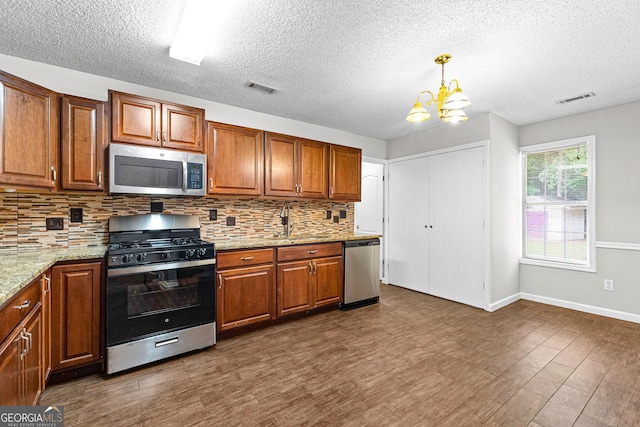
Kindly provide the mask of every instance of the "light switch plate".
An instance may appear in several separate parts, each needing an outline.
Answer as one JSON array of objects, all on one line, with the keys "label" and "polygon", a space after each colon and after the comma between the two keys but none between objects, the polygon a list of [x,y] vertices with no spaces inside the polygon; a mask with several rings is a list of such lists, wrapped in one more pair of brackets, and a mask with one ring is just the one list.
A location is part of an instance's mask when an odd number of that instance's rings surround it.
[{"label": "light switch plate", "polygon": [[83,209],[81,208],[70,208],[70,222],[75,223],[82,223],[83,221]]},{"label": "light switch plate", "polygon": [[229,226],[235,226],[236,224],[236,218],[231,216],[226,218],[226,225]]},{"label": "light switch plate", "polygon": [[210,210],[209,211],[209,220],[217,220],[217,209],[212,209]]}]

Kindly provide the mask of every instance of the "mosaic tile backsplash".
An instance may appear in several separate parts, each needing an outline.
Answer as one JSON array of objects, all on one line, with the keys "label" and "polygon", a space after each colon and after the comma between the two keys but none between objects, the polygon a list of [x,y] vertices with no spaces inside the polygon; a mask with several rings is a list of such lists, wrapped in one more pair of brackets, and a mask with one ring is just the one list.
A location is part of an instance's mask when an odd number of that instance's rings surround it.
[{"label": "mosaic tile backsplash", "polygon": [[[151,202],[163,202],[163,213],[196,215],[200,218],[202,238],[213,241],[246,238],[269,238],[284,230],[279,214],[285,202],[270,200],[246,200],[181,197],[161,197],[116,195],[0,193],[0,251],[13,251],[23,249],[76,247],[97,244],[106,244],[108,239],[108,217],[150,213]],[[295,225],[292,235],[338,235],[353,233],[354,203],[307,201],[290,201],[289,205],[291,217]],[[64,230],[46,230],[46,218],[64,218]],[[83,223],[70,222],[70,208],[83,208]],[[340,218],[338,223],[325,217],[328,210],[332,210],[332,216],[338,216],[341,210],[346,210],[347,218]],[[217,220],[209,220],[209,212],[212,208],[217,210]],[[227,226],[227,217],[235,217],[235,226]]]}]

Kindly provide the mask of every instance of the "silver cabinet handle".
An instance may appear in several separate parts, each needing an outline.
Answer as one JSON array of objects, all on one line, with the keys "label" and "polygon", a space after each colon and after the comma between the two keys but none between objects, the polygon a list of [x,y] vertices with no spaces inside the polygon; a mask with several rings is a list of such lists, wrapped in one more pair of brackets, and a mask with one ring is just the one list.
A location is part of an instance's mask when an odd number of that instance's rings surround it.
[{"label": "silver cabinet handle", "polygon": [[56,170],[54,166],[51,166],[52,176],[52,183],[55,183],[57,179],[57,174]]},{"label": "silver cabinet handle", "polygon": [[209,185],[211,192],[213,189],[213,178],[209,178]]},{"label": "silver cabinet handle", "polygon": [[308,274],[313,274],[313,264],[310,260],[309,264],[310,268],[310,273]]},{"label": "silver cabinet handle", "polygon": [[163,142],[166,142],[167,141],[166,132],[167,131],[163,131]]},{"label": "silver cabinet handle", "polygon": [[160,141],[160,132],[161,131],[157,130],[156,135],[156,139],[159,143]]},{"label": "silver cabinet handle", "polygon": [[98,171],[98,187],[101,187],[102,185],[102,171]]},{"label": "silver cabinet handle", "polygon": [[301,194],[302,192],[302,185],[300,184],[299,183],[298,194]]},{"label": "silver cabinet handle", "polygon": [[219,288],[220,290],[222,287],[222,278],[221,274],[218,274]]},{"label": "silver cabinet handle", "polygon": [[306,252],[309,254],[314,254],[318,252],[318,250],[310,250]]},{"label": "silver cabinet handle", "polygon": [[334,191],[333,187],[330,187],[329,190],[329,195],[332,196],[333,196],[334,192]]},{"label": "silver cabinet handle", "polygon": [[240,259],[243,261],[249,261],[254,259],[255,257],[253,256],[249,256],[251,257],[241,257]]},{"label": "silver cabinet handle", "polygon": [[31,302],[32,301],[26,300],[20,305],[14,306],[15,309],[21,310],[30,306]]},{"label": "silver cabinet handle", "polygon": [[28,342],[28,348],[27,352],[31,351],[31,350],[33,347],[32,333],[25,332],[26,336],[27,334]]},{"label": "silver cabinet handle", "polygon": [[29,340],[27,336],[26,335],[26,328],[21,331],[20,334],[20,338],[26,342],[21,353],[21,360],[28,353],[29,349],[28,344],[29,346]]},{"label": "silver cabinet handle", "polygon": [[51,283],[51,278],[45,275],[44,278],[44,279],[46,283],[45,291],[44,289],[45,294],[49,292],[50,291]]}]

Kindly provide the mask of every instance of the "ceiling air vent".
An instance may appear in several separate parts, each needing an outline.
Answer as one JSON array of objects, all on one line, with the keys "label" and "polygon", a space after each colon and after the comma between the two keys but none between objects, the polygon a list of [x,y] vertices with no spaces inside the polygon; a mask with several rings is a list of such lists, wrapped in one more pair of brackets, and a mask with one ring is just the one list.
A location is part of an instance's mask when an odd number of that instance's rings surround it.
[{"label": "ceiling air vent", "polygon": [[250,88],[258,90],[264,92],[268,94],[272,94],[278,91],[277,90],[277,89],[270,87],[257,83],[249,81],[243,86]]},{"label": "ceiling air vent", "polygon": [[591,92],[587,92],[589,93],[586,93],[569,98],[561,100],[557,100],[556,103],[559,104],[563,104],[583,99],[593,97],[595,96],[595,93]]}]

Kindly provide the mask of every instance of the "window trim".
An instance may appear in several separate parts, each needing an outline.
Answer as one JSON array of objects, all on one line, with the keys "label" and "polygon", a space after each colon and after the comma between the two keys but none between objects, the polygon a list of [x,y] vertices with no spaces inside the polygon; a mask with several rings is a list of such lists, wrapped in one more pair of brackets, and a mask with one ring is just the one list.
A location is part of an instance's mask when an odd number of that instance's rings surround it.
[{"label": "window trim", "polygon": [[[525,264],[596,273],[596,164],[596,139],[594,134],[585,136],[520,147],[521,167],[520,177],[521,181],[521,231],[522,241],[520,263]],[[586,143],[587,151],[587,169],[589,178],[587,192],[587,264],[556,260],[526,257],[526,193],[526,154],[536,153],[574,147]]]}]

